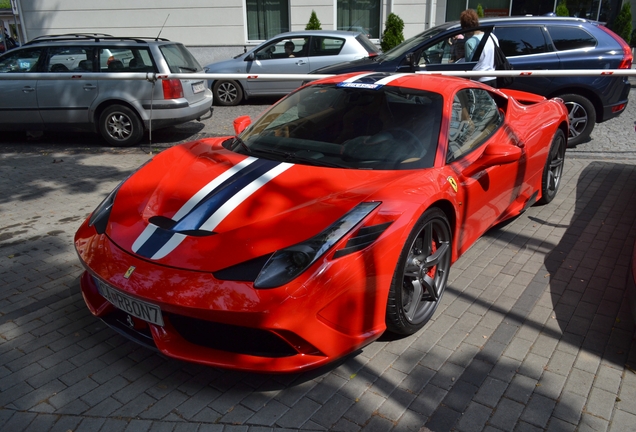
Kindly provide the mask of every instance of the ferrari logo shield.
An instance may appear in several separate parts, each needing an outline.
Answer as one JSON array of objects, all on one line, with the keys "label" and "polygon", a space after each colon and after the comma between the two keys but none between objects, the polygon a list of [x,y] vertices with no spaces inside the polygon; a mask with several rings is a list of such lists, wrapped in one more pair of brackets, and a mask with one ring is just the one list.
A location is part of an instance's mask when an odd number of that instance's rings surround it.
[{"label": "ferrari logo shield", "polygon": [[129,279],[132,274],[134,271],[136,267],[131,265],[124,275],[124,278]]},{"label": "ferrari logo shield", "polygon": [[457,192],[458,188],[456,181],[452,176],[449,176],[447,179],[447,180],[455,192]]}]

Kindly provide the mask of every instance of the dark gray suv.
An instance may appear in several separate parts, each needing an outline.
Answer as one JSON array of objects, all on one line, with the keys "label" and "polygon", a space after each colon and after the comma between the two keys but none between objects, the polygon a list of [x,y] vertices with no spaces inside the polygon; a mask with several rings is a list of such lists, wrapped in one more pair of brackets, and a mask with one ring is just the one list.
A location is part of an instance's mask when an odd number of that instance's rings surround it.
[{"label": "dark gray suv", "polygon": [[[498,37],[499,44],[515,69],[520,70],[606,69],[630,69],[632,62],[631,49],[621,38],[600,23],[578,18],[544,17],[500,17],[482,19],[480,29],[484,30],[483,45],[492,31]],[[595,76],[570,76],[566,77],[532,77],[516,78],[511,88],[539,94],[549,98],[558,96],[564,100],[570,113],[570,128],[569,145],[573,146],[587,140],[595,124],[611,119],[623,112],[628,101],[630,86],[627,77]],[[459,22],[451,22],[435,27],[413,37],[391,50],[378,56],[340,64],[320,69],[313,72],[319,74],[335,74],[359,71],[377,71],[398,72],[450,70],[471,70],[477,62],[463,57],[461,43],[466,31],[461,29]]]},{"label": "dark gray suv", "polygon": [[163,39],[127,38],[96,34],[68,34],[36,38],[18,49],[12,50],[0,56],[0,74],[7,74],[2,78],[9,78],[12,73],[37,73],[54,74],[55,79],[0,79],[0,130],[86,130],[100,133],[106,142],[113,146],[128,146],[137,143],[150,126],[154,129],[187,122],[209,113],[212,105],[212,95],[203,79],[171,79],[152,82],[145,80],[126,79],[110,80],[99,79],[99,73],[160,73],[203,73],[202,67],[182,44]]}]

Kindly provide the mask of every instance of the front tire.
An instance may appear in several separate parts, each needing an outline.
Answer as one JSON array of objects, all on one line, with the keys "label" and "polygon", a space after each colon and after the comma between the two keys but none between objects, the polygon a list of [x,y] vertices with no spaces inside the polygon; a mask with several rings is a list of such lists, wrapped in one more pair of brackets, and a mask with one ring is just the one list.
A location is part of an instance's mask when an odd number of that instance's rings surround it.
[{"label": "front tire", "polygon": [[386,320],[387,329],[395,334],[410,335],[421,329],[432,316],[441,300],[446,287],[451,262],[452,236],[448,220],[444,212],[437,208],[432,208],[424,212],[409,235],[401,253],[393,278],[387,303]]},{"label": "front tire", "polygon": [[104,110],[100,116],[99,121],[99,130],[104,140],[108,142],[111,146],[120,147],[131,146],[140,141],[143,135],[143,126],[141,120],[133,110],[123,105],[111,105]]},{"label": "front tire", "polygon": [[596,111],[591,101],[585,97],[575,94],[564,94],[559,97],[563,100],[568,110],[569,116],[569,131],[568,146],[573,147],[588,140],[596,122]]},{"label": "front tire", "polygon": [[565,135],[561,129],[558,129],[553,138],[545,165],[542,177],[542,197],[539,201],[539,204],[546,204],[552,201],[556,195],[561,181],[566,148],[566,142]]},{"label": "front tire", "polygon": [[216,81],[212,88],[214,100],[216,104],[223,106],[237,106],[243,99],[243,91],[240,85],[235,81]]}]

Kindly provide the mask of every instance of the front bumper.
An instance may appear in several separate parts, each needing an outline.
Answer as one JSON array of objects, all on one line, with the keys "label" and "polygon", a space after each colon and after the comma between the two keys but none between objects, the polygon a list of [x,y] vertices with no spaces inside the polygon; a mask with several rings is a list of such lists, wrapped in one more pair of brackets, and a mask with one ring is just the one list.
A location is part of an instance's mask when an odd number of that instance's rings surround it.
[{"label": "front bumper", "polygon": [[[379,337],[385,329],[384,317],[393,264],[390,271],[369,272],[366,254],[358,253],[327,263],[318,263],[307,271],[308,275],[280,288],[262,290],[254,289],[250,282],[218,281],[209,273],[163,267],[136,257],[120,249],[104,235],[98,235],[84,224],[76,236],[76,250],[87,271],[81,277],[81,291],[89,310],[116,331],[141,344],[159,351],[167,356],[210,366],[257,372],[296,372],[324,365],[355,351]],[[163,315],[164,326],[156,325],[131,316],[108,301],[99,292],[96,278],[128,296],[159,306]],[[129,279],[124,276],[131,267],[136,267]],[[378,258],[377,262],[384,263],[391,260]]]}]

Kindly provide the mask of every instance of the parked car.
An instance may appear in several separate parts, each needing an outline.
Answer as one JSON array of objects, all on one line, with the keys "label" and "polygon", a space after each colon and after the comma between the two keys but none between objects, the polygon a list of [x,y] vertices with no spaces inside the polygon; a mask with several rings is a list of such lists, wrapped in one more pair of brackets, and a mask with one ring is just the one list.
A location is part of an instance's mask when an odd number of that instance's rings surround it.
[{"label": "parked car", "polygon": [[[541,16],[543,17],[508,17],[486,18],[480,20],[481,28],[485,33],[482,42],[486,41],[491,31],[495,34],[503,51],[514,68],[518,70],[599,69],[631,69],[632,55],[630,47],[617,35],[600,23],[583,19]],[[572,76],[568,77],[532,77],[516,78],[511,88],[535,93],[549,98],[560,97],[566,102],[570,115],[569,145],[573,146],[587,140],[596,123],[607,121],[623,112],[628,101],[630,85],[627,77]],[[468,33],[460,28],[459,22],[450,22],[435,27],[413,37],[391,50],[378,56],[340,64],[315,70],[314,73],[337,74],[358,71],[379,71],[394,72],[454,70],[471,70],[477,62],[463,57],[462,39]]]},{"label": "parked car", "polygon": [[[213,73],[284,74],[306,74],[315,69],[340,62],[375,56],[380,51],[361,31],[334,31],[314,30],[282,33],[254,48],[229,60],[212,63],[205,67],[206,72]],[[213,92],[216,105],[234,106],[251,96],[284,95],[299,87],[303,81],[226,80],[209,80],[209,85]],[[293,49],[286,53],[285,45]]]},{"label": "parked car", "polygon": [[326,364],[361,348],[387,331],[408,336],[423,328],[443,299],[451,265],[488,229],[538,203],[548,203],[555,198],[563,175],[568,113],[562,101],[512,90],[497,90],[478,82],[452,77],[425,77],[414,74],[365,73],[331,77],[305,86],[275,104],[252,125],[248,116],[235,119],[236,136],[204,139],[174,147],[159,154],[111,192],[80,227],[75,236],[75,247],[85,270],[79,283],[88,309],[115,330],[170,357],[211,366],[263,372],[297,372]]},{"label": "parked car", "polygon": [[130,72],[179,73],[203,72],[202,67],[182,44],[163,39],[125,38],[99,34],[70,34],[39,37],[18,48],[0,56],[0,73],[73,73],[72,81],[66,76],[51,80],[42,79],[34,80],[0,80],[0,112],[0,130],[85,130],[99,133],[107,143],[113,146],[129,146],[138,142],[149,127],[156,129],[197,119],[210,112],[213,97],[204,80],[164,80],[154,83],[144,80],[101,80],[95,77],[83,77],[82,73]]}]

